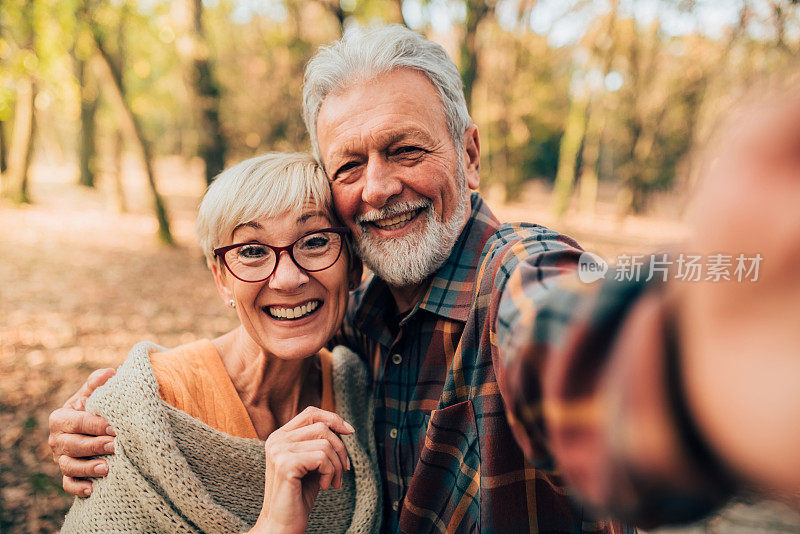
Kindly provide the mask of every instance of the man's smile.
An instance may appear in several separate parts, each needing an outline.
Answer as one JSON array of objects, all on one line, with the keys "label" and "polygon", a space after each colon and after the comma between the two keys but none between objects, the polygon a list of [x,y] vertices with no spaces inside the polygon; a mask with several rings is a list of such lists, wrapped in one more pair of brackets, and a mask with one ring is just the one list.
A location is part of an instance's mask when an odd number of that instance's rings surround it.
[{"label": "man's smile", "polygon": [[416,209],[418,210],[409,211],[386,218],[371,221],[370,223],[380,229],[385,230],[394,230],[399,229],[406,225],[410,221],[414,219],[418,214],[422,212],[423,208]]},{"label": "man's smile", "polygon": [[402,229],[418,218],[418,216],[430,206],[430,201],[425,199],[416,201],[400,203],[367,213],[356,218],[356,222],[362,227],[362,231],[366,231],[370,227],[374,228],[380,231],[390,232]]}]

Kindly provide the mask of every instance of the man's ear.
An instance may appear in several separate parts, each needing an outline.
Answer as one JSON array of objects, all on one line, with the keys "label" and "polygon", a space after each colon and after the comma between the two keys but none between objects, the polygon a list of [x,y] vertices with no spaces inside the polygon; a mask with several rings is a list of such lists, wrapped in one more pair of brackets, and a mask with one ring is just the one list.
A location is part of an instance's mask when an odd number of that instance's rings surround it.
[{"label": "man's ear", "polygon": [[350,260],[348,276],[349,289],[351,290],[356,288],[361,284],[363,273],[363,265],[361,260],[355,254],[351,254],[349,260]]},{"label": "man's ear", "polygon": [[466,179],[468,187],[473,190],[477,190],[479,185],[480,148],[480,143],[477,125],[473,124],[465,131],[463,140],[464,148],[463,156],[464,158]]},{"label": "man's ear", "polygon": [[230,302],[233,298],[233,291],[227,286],[226,281],[227,273],[222,270],[216,263],[212,263],[211,267],[212,275],[213,275],[218,292],[222,300],[226,307],[230,307]]}]

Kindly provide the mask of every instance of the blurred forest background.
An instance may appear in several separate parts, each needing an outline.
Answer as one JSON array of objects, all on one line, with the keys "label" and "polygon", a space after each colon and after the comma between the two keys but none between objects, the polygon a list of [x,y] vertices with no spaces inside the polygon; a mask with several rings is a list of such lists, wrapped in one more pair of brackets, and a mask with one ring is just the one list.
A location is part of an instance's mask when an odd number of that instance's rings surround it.
[{"label": "blurred forest background", "polygon": [[[390,22],[407,25],[445,46],[461,69],[467,100],[482,139],[482,191],[501,218],[536,221],[573,234],[587,248],[605,256],[642,251],[685,235],[680,218],[697,175],[695,157],[718,119],[748,84],[764,75],[791,68],[800,50],[800,7],[797,0],[137,0],[0,0],[0,421],[0,532],[56,532],[69,503],[46,443],[48,414],[75,391],[91,369],[119,364],[132,344],[146,338],[168,347],[219,334],[237,322],[220,304],[192,236],[195,209],[205,187],[225,165],[268,150],[306,150],[309,142],[299,113],[303,67],[317,47],[339,38],[348,26]],[[781,522],[782,512],[771,508],[759,515],[730,514],[696,527],[702,532],[799,532],[800,522]]]}]

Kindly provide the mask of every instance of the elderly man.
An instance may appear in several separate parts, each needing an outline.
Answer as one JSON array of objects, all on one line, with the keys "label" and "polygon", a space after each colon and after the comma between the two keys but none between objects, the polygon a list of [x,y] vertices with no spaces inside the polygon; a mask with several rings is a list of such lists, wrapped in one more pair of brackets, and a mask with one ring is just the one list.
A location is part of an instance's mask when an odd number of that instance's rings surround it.
[{"label": "elderly man", "polygon": [[[375,380],[375,431],[384,478],[385,526],[388,531],[623,532],[626,527],[598,519],[572,501],[560,476],[565,475],[589,502],[649,522],[692,518],[711,509],[735,488],[729,462],[706,444],[708,425],[700,429],[692,415],[704,409],[690,380],[685,383],[677,355],[676,310],[688,302],[687,293],[656,281],[581,285],[571,277],[582,251],[572,239],[534,224],[500,224],[475,190],[479,184],[480,138],[465,105],[459,73],[443,49],[404,28],[393,26],[348,33],[341,41],[320,50],[307,66],[303,98],[304,116],[314,149],[329,176],[336,211],[352,231],[360,256],[375,275],[354,292],[340,339],[370,362]],[[103,461],[80,458],[102,452],[114,433],[100,419],[73,408],[110,374],[102,371],[90,378],[69,404],[51,416],[51,446],[65,476],[64,489],[78,494],[89,486],[80,477],[103,475]],[[680,339],[686,351],[695,351],[694,329]],[[719,445],[729,429],[711,431]],[[689,303],[688,314],[703,317]]]}]

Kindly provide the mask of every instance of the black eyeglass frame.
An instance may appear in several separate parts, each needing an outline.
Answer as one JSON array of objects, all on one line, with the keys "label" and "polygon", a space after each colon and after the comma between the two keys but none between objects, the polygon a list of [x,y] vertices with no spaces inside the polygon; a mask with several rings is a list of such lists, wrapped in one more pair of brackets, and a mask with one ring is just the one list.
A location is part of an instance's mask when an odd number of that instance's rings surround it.
[{"label": "black eyeglass frame", "polygon": [[[273,275],[280,260],[280,254],[285,250],[296,267],[306,272],[317,272],[322,271],[331,267],[337,262],[345,245],[346,237],[350,231],[347,227],[330,227],[308,232],[304,234],[290,244],[282,247],[269,245],[255,240],[246,242],[239,243],[217,248],[213,250],[214,256],[219,258],[230,274],[241,281],[249,283],[258,283],[266,280]],[[226,261],[225,256],[229,250],[249,244],[256,244],[265,246],[272,250],[276,256],[276,260],[272,270],[266,277],[258,280],[246,280],[235,274]],[[303,267],[298,263],[293,254],[293,247],[301,240],[311,235],[325,232],[330,232],[339,234],[342,238],[340,242],[339,250],[335,259],[326,267],[319,269],[307,269]]]}]

